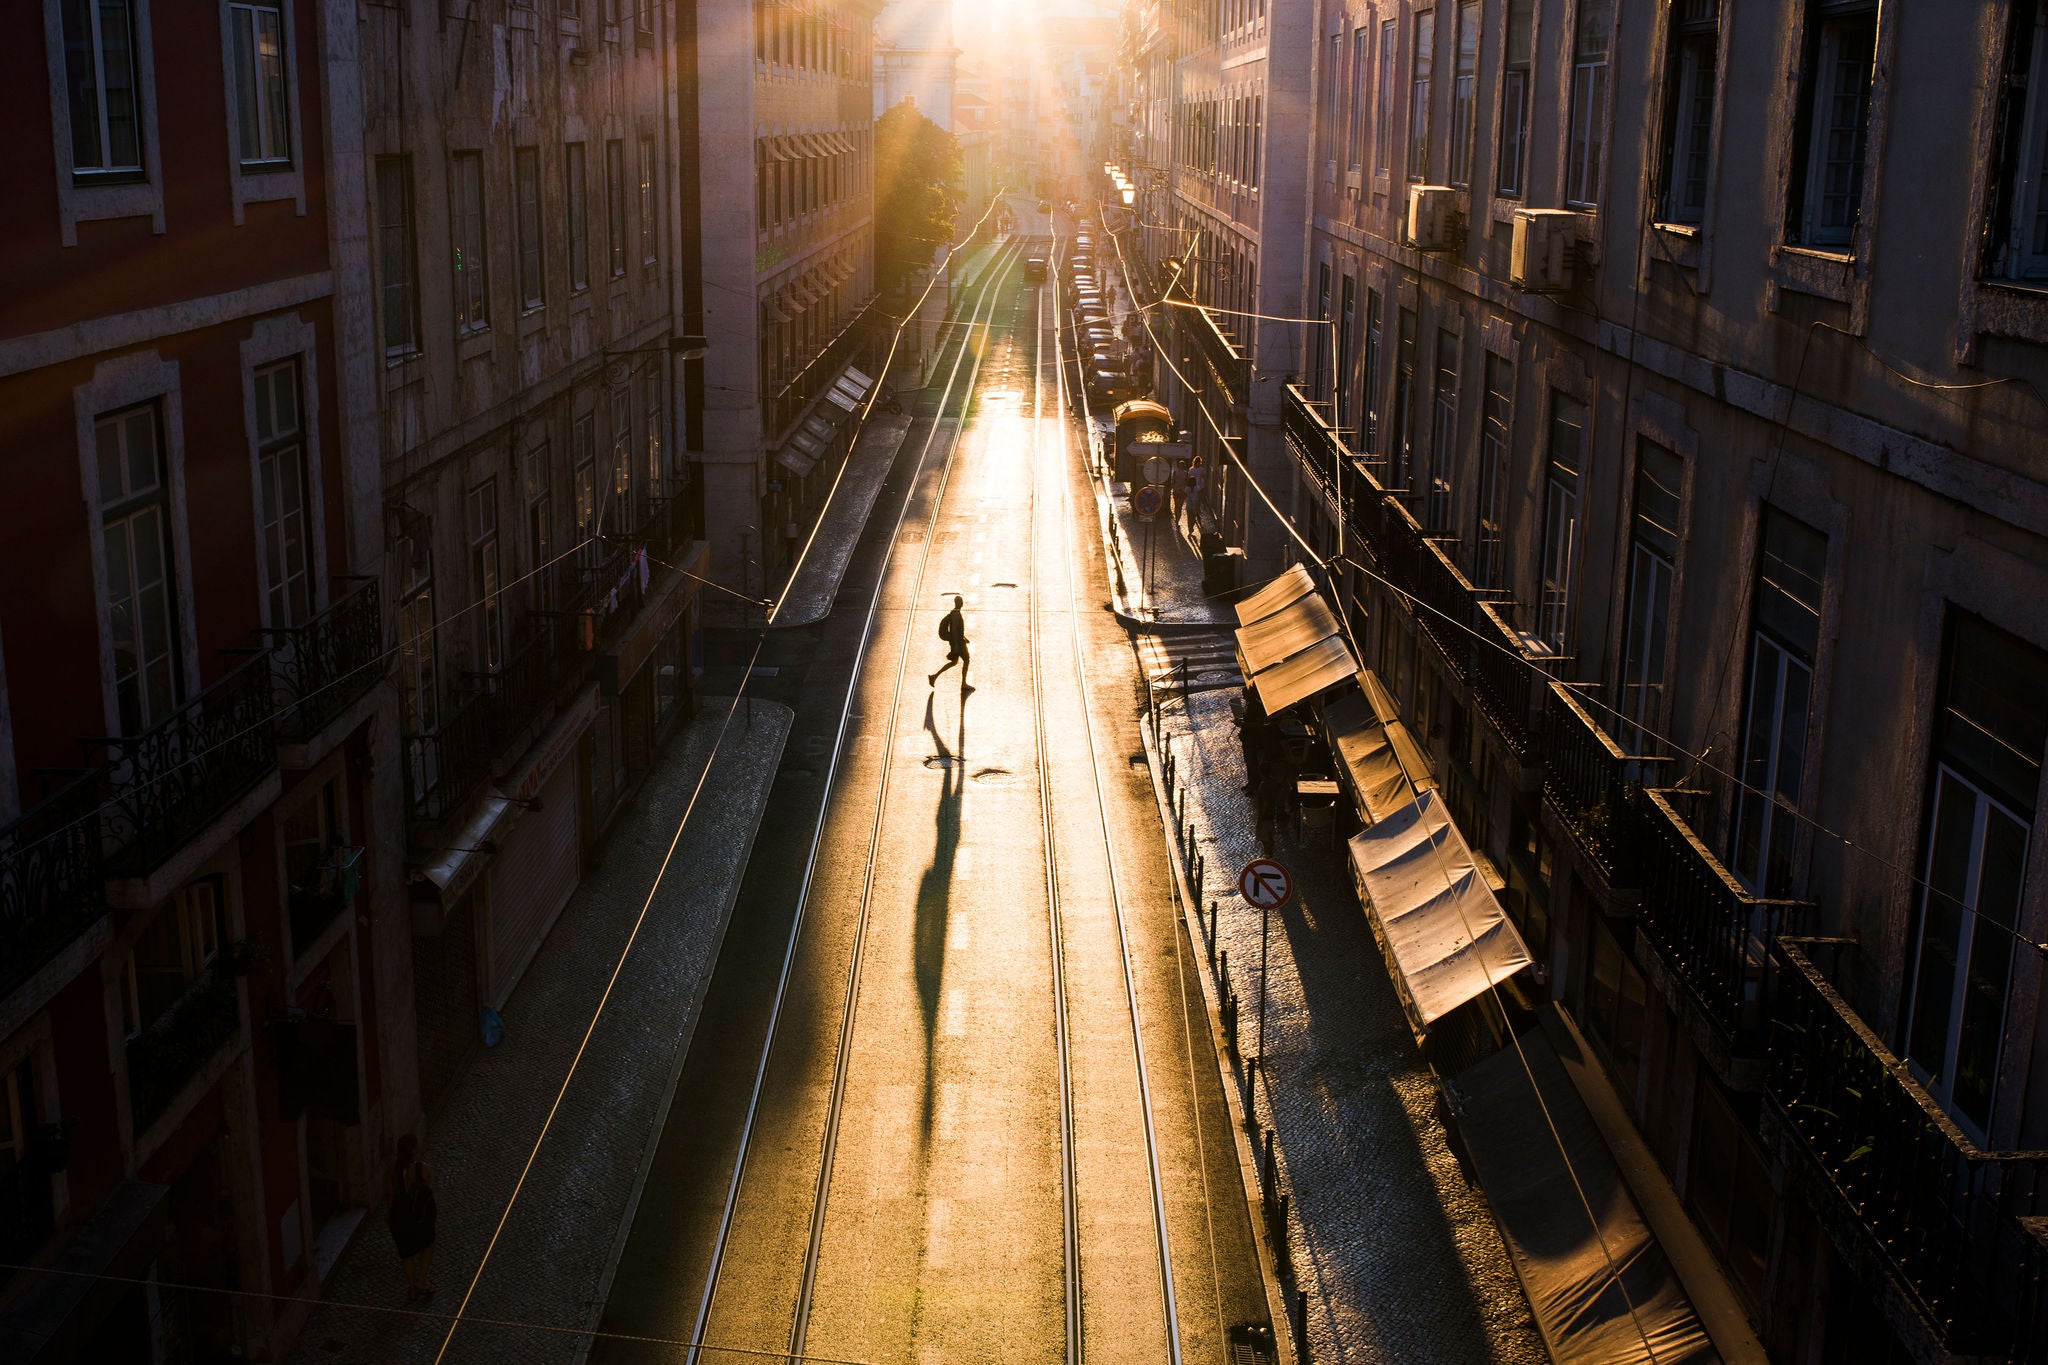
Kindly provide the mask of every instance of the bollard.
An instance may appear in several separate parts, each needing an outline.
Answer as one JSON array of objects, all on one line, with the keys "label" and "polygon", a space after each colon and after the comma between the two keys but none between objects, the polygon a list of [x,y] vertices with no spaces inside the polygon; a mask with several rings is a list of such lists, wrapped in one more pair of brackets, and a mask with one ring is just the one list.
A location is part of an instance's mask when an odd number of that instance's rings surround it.
[{"label": "bollard", "polygon": [[1219,903],[1211,899],[1210,906],[1210,915],[1208,941],[1212,967],[1214,962],[1216,938],[1219,926]]},{"label": "bollard", "polygon": [[1308,1327],[1309,1311],[1308,1295],[1305,1289],[1297,1294],[1294,1305],[1294,1332],[1296,1343],[1297,1357],[1302,1365],[1307,1365],[1310,1359]]},{"label": "bollard", "polygon": [[1275,1256],[1282,1276],[1291,1276],[1291,1261],[1288,1214],[1290,1199],[1288,1192],[1282,1191],[1278,1196],[1274,1210],[1276,1224],[1273,1234]]},{"label": "bollard", "polygon": [[1261,1171],[1262,1188],[1270,1194],[1274,1186],[1277,1172],[1275,1162],[1274,1129],[1266,1128],[1263,1135],[1263,1149]]},{"label": "bollard", "polygon": [[1205,870],[1205,853],[1198,848],[1196,852],[1196,863],[1194,881],[1194,894],[1198,905],[1204,892]]}]

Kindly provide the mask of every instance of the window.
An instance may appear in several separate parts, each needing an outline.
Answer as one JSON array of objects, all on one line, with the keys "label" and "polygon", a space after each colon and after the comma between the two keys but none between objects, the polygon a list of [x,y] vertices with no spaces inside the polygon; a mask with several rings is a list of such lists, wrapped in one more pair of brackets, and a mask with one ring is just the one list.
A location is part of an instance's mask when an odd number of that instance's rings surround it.
[{"label": "window", "polygon": [[[1312,339],[1312,390],[1320,399],[1331,392],[1325,381],[1326,366],[1330,364],[1335,348],[1334,336],[1324,327],[1317,330],[1321,334]],[[1319,263],[1316,317],[1327,324],[1331,316],[1331,269],[1328,263]]]},{"label": "window", "polygon": [[1426,10],[1416,13],[1411,66],[1411,81],[1406,176],[1412,182],[1424,181],[1428,175],[1431,89],[1435,26],[1435,11]]},{"label": "window", "polygon": [[452,157],[451,230],[453,235],[455,315],[458,334],[466,335],[489,326],[482,160],[480,152],[459,152]]},{"label": "window", "polygon": [[1808,0],[1807,35],[1795,129],[1786,228],[1787,240],[1803,246],[1848,250],[1852,245],[1860,212],[1877,23],[1877,0]]},{"label": "window", "polygon": [[1941,708],[1937,713],[1922,842],[1924,865],[1907,1055],[1934,1093],[1983,1140],[1990,1123],[2010,986],[2010,970],[2044,751],[2048,746],[2048,653],[1972,616],[1954,612],[1947,628]]},{"label": "window", "polygon": [[611,391],[611,424],[612,444],[610,469],[615,506],[614,523],[622,531],[631,524],[630,505],[632,454],[632,432],[630,392],[623,384]]},{"label": "window", "polygon": [[1519,198],[1523,192],[1528,136],[1528,122],[1532,76],[1533,0],[1507,0],[1504,41],[1499,150],[1495,188],[1499,195]]},{"label": "window", "polygon": [[619,140],[606,142],[606,196],[608,227],[608,259],[610,275],[615,278],[624,275],[626,268],[626,206],[624,184],[623,147]]},{"label": "window", "polygon": [[1380,292],[1368,289],[1367,294],[1365,340],[1362,380],[1362,395],[1365,419],[1358,449],[1370,451],[1377,447],[1380,421],[1379,406],[1381,397],[1379,384],[1382,343],[1382,308]]},{"label": "window", "polygon": [[1329,36],[1325,44],[1325,65],[1323,85],[1323,149],[1326,177],[1334,176],[1339,154],[1340,121],[1339,114],[1343,69],[1343,38],[1340,32]]},{"label": "window", "polygon": [[1424,517],[1425,530],[1433,534],[1448,534],[1451,530],[1451,499],[1455,457],[1459,347],[1459,335],[1447,329],[1438,328],[1432,426],[1431,466]]},{"label": "window", "polygon": [[465,501],[465,521],[470,554],[472,588],[479,603],[480,659],[484,669],[496,670],[502,662],[502,619],[495,482],[493,477],[471,489]]},{"label": "window", "polygon": [[234,54],[240,160],[245,165],[288,162],[291,156],[284,22],[280,3],[234,3],[229,8]]},{"label": "window", "polygon": [[1366,89],[1370,30],[1362,26],[1353,31],[1349,97],[1348,167],[1354,173],[1361,171],[1365,157],[1366,120],[1368,104]]},{"label": "window", "polygon": [[581,563],[587,568],[596,563],[596,546],[594,541],[600,530],[596,500],[596,442],[593,413],[583,413],[575,419],[572,429],[574,465],[573,474],[573,489],[576,532]]},{"label": "window", "polygon": [[[432,734],[438,723],[437,660],[432,563],[427,524],[422,521],[408,531],[395,548],[401,574],[399,620],[400,659],[405,728],[409,735]],[[433,776],[414,766],[413,773],[415,802],[433,785]]]},{"label": "window", "polygon": [[414,207],[410,156],[386,156],[375,159],[377,225],[385,351],[388,359],[411,355],[419,349]]},{"label": "window", "polygon": [[1412,400],[1414,387],[1417,318],[1413,309],[1403,308],[1398,311],[1397,338],[1397,359],[1392,428],[1393,456],[1389,487],[1396,491],[1406,491],[1413,466]]},{"label": "window", "polygon": [[1633,482],[1633,518],[1628,576],[1627,616],[1619,691],[1621,719],[1619,742],[1630,754],[1652,753],[1650,732],[1660,723],[1665,674],[1665,659],[1679,531],[1683,467],[1678,455],[1652,442],[1642,441]]},{"label": "window", "polygon": [[542,237],[538,186],[539,172],[537,148],[522,147],[515,150],[515,201],[518,256],[518,272],[522,306],[527,309],[540,308],[545,301]]},{"label": "window", "polygon": [[1585,982],[1587,1031],[1599,1042],[1619,1083],[1620,1094],[1633,1106],[1646,1029],[1647,997],[1645,981],[1605,922],[1595,918],[1589,954],[1590,960]]},{"label": "window", "polygon": [[174,711],[184,695],[172,582],[173,557],[160,412],[154,403],[100,418],[96,424],[96,446],[107,591],[107,610],[118,721],[123,736],[136,736]]},{"label": "window", "polygon": [[641,260],[645,263],[654,263],[657,258],[657,227],[659,219],[655,191],[656,161],[656,144],[654,139],[644,137],[639,140],[639,166],[640,176],[639,191]]},{"label": "window", "polygon": [[1578,0],[1575,32],[1567,171],[1565,196],[1568,203],[1591,206],[1597,204],[1601,189],[1609,93],[1608,49],[1612,25],[1612,0]]},{"label": "window", "polygon": [[140,81],[133,0],[62,0],[62,18],[74,172],[80,175],[141,177],[143,169]]},{"label": "window", "polygon": [[1703,222],[1716,96],[1719,0],[1680,0],[1673,6],[1665,97],[1660,215],[1663,221],[1695,225]]},{"label": "window", "polygon": [[1580,479],[1586,440],[1586,410],[1584,404],[1562,394],[1554,395],[1546,477],[1544,534],[1541,564],[1541,592],[1538,608],[1538,637],[1554,654],[1565,652],[1580,494]]},{"label": "window", "polygon": [[1375,167],[1378,174],[1390,174],[1394,150],[1397,89],[1396,78],[1398,56],[1396,44],[1396,21],[1389,19],[1381,23],[1375,137]]},{"label": "window", "polygon": [[[32,1062],[24,1059],[0,1076],[0,1255],[9,1264],[28,1263],[54,1230],[54,1209],[50,1178],[49,1151],[45,1150]],[[0,1273],[0,1283],[12,1278],[12,1272]]]},{"label": "window", "polygon": [[1485,392],[1483,408],[1477,498],[1477,537],[1473,577],[1474,586],[1491,591],[1504,587],[1504,500],[1509,460],[1515,363],[1490,351],[1485,355],[1484,376]]},{"label": "window", "polygon": [[663,474],[662,459],[662,417],[663,411],[662,378],[659,372],[651,370],[643,376],[643,408],[646,423],[645,436],[647,488],[651,496],[660,489]]},{"label": "window", "polygon": [[1451,113],[1449,181],[1463,189],[1470,184],[1478,56],[1480,12],[1479,0],[1459,0],[1456,62]]},{"label": "window", "polygon": [[1731,869],[1755,895],[1777,897],[1791,888],[1795,816],[1801,801],[1813,670],[1817,651],[1827,540],[1821,533],[1766,504],[1762,514],[1748,676]]},{"label": "window", "polygon": [[308,528],[305,451],[301,421],[300,363],[295,359],[261,369],[254,375],[257,453],[264,541],[263,550],[269,626],[279,628],[302,624],[313,614],[313,599]]},{"label": "window", "polygon": [[212,966],[220,951],[224,924],[219,881],[209,877],[179,889],[136,939],[124,963],[120,991],[125,1035],[132,1039],[163,1017]]},{"label": "window", "polygon": [[2036,0],[2014,0],[2008,29],[2004,84],[2001,93],[1990,189],[1984,270],[1990,277],[2015,281],[2048,281],[2048,87],[2048,10]]},{"label": "window", "polygon": [[335,883],[339,868],[333,854],[345,843],[346,802],[340,776],[319,783],[311,796],[285,814],[280,823],[288,895],[291,957],[296,961],[312,948],[340,908]]},{"label": "window", "polygon": [[581,292],[589,287],[588,191],[585,144],[578,142],[565,143],[566,237],[571,292]]},{"label": "window", "polygon": [[550,569],[552,558],[552,479],[550,446],[544,441],[525,453],[522,462],[522,481],[526,504],[527,564],[534,586],[529,598],[537,609],[548,610],[554,606],[553,586],[558,578]]},{"label": "window", "polygon": [[1355,355],[1354,332],[1356,321],[1356,287],[1354,278],[1346,274],[1341,281],[1341,303],[1335,334],[1336,357],[1335,414],[1339,437],[1352,426],[1353,413],[1351,375],[1352,361]]}]

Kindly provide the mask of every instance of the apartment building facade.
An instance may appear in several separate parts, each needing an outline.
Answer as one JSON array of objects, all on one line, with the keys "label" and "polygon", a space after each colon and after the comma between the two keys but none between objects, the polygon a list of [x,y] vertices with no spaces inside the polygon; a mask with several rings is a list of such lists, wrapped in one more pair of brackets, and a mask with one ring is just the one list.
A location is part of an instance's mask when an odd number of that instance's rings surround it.
[{"label": "apartment building facade", "polygon": [[801,553],[847,450],[852,411],[872,390],[870,349],[880,312],[874,293],[873,154],[875,19],[880,4],[868,0],[790,5],[757,0],[720,0],[697,7],[700,31],[719,36],[720,56],[699,71],[700,134],[708,146],[752,152],[707,158],[702,166],[703,272],[710,353],[705,366],[705,436],[700,461],[713,563],[719,580],[752,599],[770,597]]},{"label": "apartment building facade", "polygon": [[692,448],[702,442],[694,117],[695,33],[689,6],[593,0],[586,4],[518,5],[426,21],[400,8],[365,7],[361,26],[361,153],[367,268],[359,309],[376,324],[362,421],[375,433],[384,562],[404,744],[392,778],[402,783],[421,1100],[430,1112],[478,1045],[480,1010],[502,1007],[579,881],[587,859],[667,736],[692,712],[699,639],[697,592],[708,562]]},{"label": "apartment building facade", "polygon": [[334,188],[354,109],[332,89],[327,9],[285,0],[172,8],[146,0],[75,4],[27,5],[0,60],[11,152],[0,163],[0,487],[0,977],[0,1261],[35,1269],[0,1272],[0,1354],[11,1360],[245,1358],[281,1350],[338,1249],[375,1199],[389,1131],[415,1112],[402,831],[382,793],[399,760],[397,712],[384,688],[378,472],[343,417],[359,342],[334,257],[355,219]]},{"label": "apartment building facade", "polygon": [[2048,15],[2028,0],[1934,6],[1831,0],[1760,6],[1728,0],[1317,0],[1305,267],[1285,308],[1312,316],[1286,403],[1293,519],[1337,566],[1356,637],[1425,749],[1466,840],[1496,863],[1545,994],[1568,1005],[1772,1358],[1791,1361],[1992,1359],[2039,1349],[2046,1074],[2035,1069],[2048,880],[2041,772],[2048,734],[2048,472],[2039,440],[2048,322],[2039,228],[2048,90],[2038,78]]}]

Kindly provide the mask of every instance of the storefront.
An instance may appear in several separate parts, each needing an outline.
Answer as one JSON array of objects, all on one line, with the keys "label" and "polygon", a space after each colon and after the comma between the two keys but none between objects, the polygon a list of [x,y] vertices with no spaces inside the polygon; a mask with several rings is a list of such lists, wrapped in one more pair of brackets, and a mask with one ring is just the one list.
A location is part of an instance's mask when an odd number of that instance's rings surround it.
[{"label": "storefront", "polygon": [[710,570],[708,545],[700,540],[683,549],[674,568],[664,567],[650,583],[641,613],[598,658],[596,709],[584,766],[588,775],[589,815],[583,834],[587,844],[600,839],[615,817],[622,797],[639,785],[668,737],[696,711],[695,678],[702,651],[698,591]]}]

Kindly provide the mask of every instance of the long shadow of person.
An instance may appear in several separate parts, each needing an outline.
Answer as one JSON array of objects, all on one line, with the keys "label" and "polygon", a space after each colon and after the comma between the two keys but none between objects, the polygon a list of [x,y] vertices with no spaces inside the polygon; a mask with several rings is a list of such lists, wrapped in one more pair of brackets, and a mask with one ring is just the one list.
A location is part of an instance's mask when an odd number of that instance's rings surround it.
[{"label": "long shadow of person", "polygon": [[922,875],[918,888],[914,934],[914,967],[924,1028],[925,1070],[922,1123],[923,1138],[928,1142],[934,1119],[935,1097],[934,1057],[939,1006],[942,993],[951,883],[960,836],[962,799],[966,774],[964,751],[964,699],[953,746],[949,748],[935,718],[935,699],[928,698],[924,725],[934,740],[942,774],[942,786],[935,817],[935,835],[932,859]]}]

